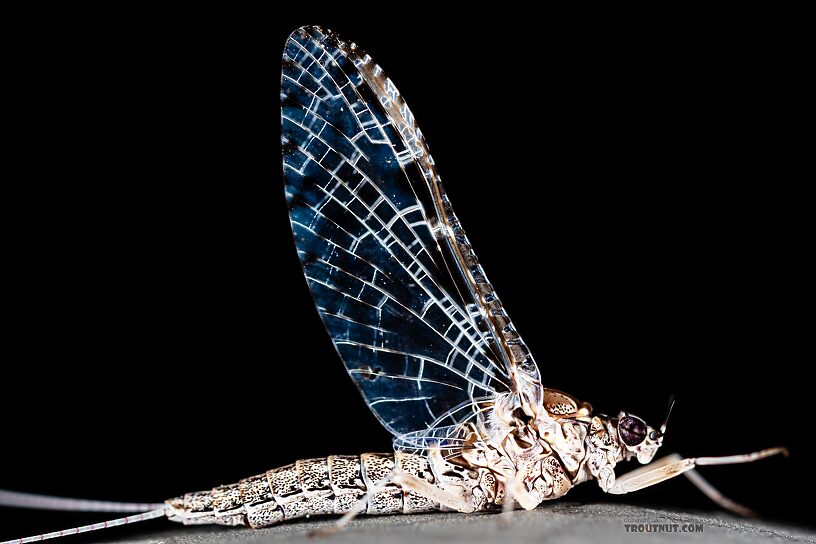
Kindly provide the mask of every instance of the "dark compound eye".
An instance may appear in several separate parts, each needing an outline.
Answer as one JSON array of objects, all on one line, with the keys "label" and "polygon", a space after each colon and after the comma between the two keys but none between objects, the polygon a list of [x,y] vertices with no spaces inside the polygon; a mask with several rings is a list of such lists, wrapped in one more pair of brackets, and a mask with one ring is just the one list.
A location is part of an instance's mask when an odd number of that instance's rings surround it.
[{"label": "dark compound eye", "polygon": [[618,423],[618,432],[622,440],[627,446],[632,447],[639,445],[645,440],[647,432],[647,427],[645,423],[637,417],[625,416]]}]

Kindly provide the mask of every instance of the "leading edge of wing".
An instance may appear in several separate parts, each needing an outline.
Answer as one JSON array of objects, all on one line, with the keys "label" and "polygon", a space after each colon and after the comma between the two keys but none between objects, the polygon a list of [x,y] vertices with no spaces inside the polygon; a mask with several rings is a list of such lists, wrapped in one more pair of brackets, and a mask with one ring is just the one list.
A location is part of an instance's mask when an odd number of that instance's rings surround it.
[{"label": "leading edge of wing", "polygon": [[462,296],[461,277],[451,271],[437,238],[439,222],[433,202],[434,197],[417,161],[418,152],[429,159],[407,108],[396,120],[381,89],[375,91],[363,73],[380,74],[393,99],[397,92],[367,55],[317,27],[304,27],[292,34],[286,44],[282,74],[282,141],[286,192],[296,246],[317,308],[343,362],[374,414],[394,435],[424,429],[463,403],[509,390],[507,370],[496,355],[494,340],[486,334],[480,310]]},{"label": "leading edge of wing", "polygon": [[391,81],[367,55],[362,55],[355,63],[365,81],[373,91],[390,119],[397,124],[400,133],[412,153],[413,162],[417,167],[425,182],[425,191],[417,191],[418,195],[430,195],[430,200],[426,204],[429,214],[431,228],[438,241],[438,247],[448,274],[453,279],[456,290],[497,359],[505,364],[505,370],[510,379],[511,390],[519,395],[522,407],[532,415],[531,405],[540,405],[542,390],[539,370],[527,346],[513,325],[477,257],[451,204],[424,139],[407,104]]}]

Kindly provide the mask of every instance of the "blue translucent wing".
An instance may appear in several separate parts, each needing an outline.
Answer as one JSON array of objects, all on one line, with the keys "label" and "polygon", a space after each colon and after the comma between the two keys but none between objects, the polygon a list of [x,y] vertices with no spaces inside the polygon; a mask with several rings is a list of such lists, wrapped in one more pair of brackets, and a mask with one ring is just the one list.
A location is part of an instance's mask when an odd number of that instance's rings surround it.
[{"label": "blue translucent wing", "polygon": [[377,65],[358,48],[317,27],[303,27],[291,35],[285,46],[282,74],[282,136],[284,175],[295,243],[318,311],[349,373],[380,422],[395,436],[458,423],[474,415],[467,407],[516,389],[517,362],[536,368],[484,276],[445,195],[427,148],[407,106]]}]

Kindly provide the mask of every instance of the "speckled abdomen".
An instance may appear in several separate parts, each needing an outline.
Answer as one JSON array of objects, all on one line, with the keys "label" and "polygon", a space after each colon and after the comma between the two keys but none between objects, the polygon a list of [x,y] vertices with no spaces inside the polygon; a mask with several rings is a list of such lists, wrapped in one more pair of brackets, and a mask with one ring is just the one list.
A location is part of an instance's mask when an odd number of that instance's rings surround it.
[{"label": "speckled abdomen", "polygon": [[397,467],[398,471],[410,474],[432,483],[434,479],[426,457],[404,453],[388,454],[365,453],[359,456],[331,456],[327,458],[300,460],[293,464],[271,470],[263,474],[244,479],[235,484],[220,486],[208,491],[195,492],[166,501],[171,508],[169,519],[186,524],[199,524],[246,525],[257,528],[304,516],[327,514],[345,514],[372,488],[383,487],[366,497],[367,505],[363,512],[370,514],[412,513],[439,509],[438,505],[393,483],[376,486]]}]

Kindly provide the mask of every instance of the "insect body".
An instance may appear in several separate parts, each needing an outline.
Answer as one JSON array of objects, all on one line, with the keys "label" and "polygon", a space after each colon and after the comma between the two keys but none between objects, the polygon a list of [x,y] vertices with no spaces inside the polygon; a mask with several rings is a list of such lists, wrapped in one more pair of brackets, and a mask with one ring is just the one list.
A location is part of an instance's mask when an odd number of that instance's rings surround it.
[{"label": "insect body", "polygon": [[[506,485],[520,475],[518,482],[536,503],[561,496],[574,484],[599,476],[605,484],[615,477],[611,467],[624,455],[610,438],[608,423],[599,417],[592,418],[587,406],[581,407],[569,396],[553,390],[544,390],[548,425],[541,430],[543,438],[534,438],[532,427],[526,440],[510,432],[493,446],[485,444],[479,447],[430,448],[423,454],[398,451],[392,454],[368,454],[304,460],[243,480],[238,483],[184,496],[168,501],[170,519],[188,524],[213,523],[259,527],[306,515],[325,514],[343,514],[354,511],[361,500],[367,514],[411,513],[442,509],[472,512],[502,505],[506,494]],[[481,440],[473,430],[472,441]]]},{"label": "insect body", "polygon": [[[684,473],[702,490],[724,507],[746,514],[747,509],[722,497],[692,469],[699,465],[741,463],[784,452],[781,448],[734,457],[685,459],[673,455],[651,464],[666,431],[666,423],[655,429],[637,417],[623,412],[613,417],[593,413],[591,406],[557,390],[544,388],[538,366],[487,279],[452,208],[423,137],[408,106],[378,65],[357,47],[318,27],[303,27],[291,35],[285,46],[281,82],[283,163],[286,193],[295,243],[316,307],[346,368],[377,419],[394,435],[394,453],[304,460],[228,485],[171,499],[144,514],[115,520],[105,526],[164,516],[186,524],[213,523],[261,527],[312,514],[346,514],[341,524],[358,513],[378,514],[419,512],[440,509],[464,512],[520,506],[528,509],[566,494],[573,485],[594,479],[606,493],[628,493]],[[77,502],[5,492],[0,501],[8,505],[81,509]],[[634,459],[647,466],[616,478],[617,464]],[[16,541],[21,543],[99,528],[100,524]],[[122,512],[136,508],[84,501],[83,506]]]}]

